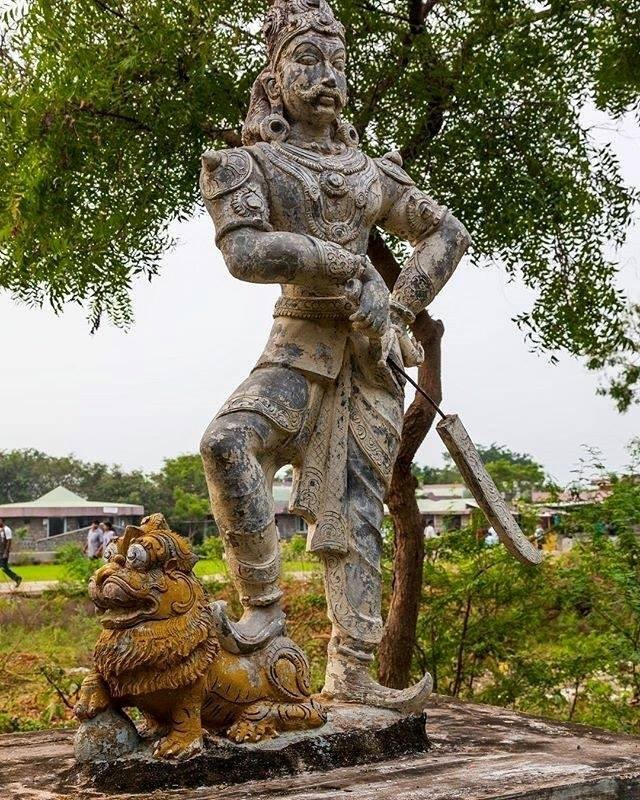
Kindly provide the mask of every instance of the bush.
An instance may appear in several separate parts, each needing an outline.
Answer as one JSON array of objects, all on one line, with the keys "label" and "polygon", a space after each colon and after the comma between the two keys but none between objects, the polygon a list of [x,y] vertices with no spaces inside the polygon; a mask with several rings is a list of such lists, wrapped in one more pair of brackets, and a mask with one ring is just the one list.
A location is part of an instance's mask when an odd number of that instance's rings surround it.
[{"label": "bush", "polygon": [[487,548],[478,543],[470,530],[463,530],[426,542],[425,577],[415,656],[415,675],[431,671],[437,692],[469,700],[510,707],[528,713],[604,727],[635,734],[640,733],[640,644],[640,540],[631,534],[621,534],[618,542],[596,535],[576,544],[569,553],[547,557],[539,567],[527,567],[517,562],[501,547]]},{"label": "bush", "polygon": [[224,556],[224,546],[221,537],[216,535],[206,537],[203,542],[195,548],[196,554],[202,558],[208,560],[223,560]]},{"label": "bush", "polygon": [[63,546],[59,548],[56,554],[56,563],[64,565],[65,581],[62,582],[69,584],[71,588],[85,588],[91,576],[95,570],[100,564],[99,560],[90,559],[84,554],[80,545],[71,543]]},{"label": "bush", "polygon": [[300,534],[296,534],[289,539],[281,542],[281,555],[284,562],[298,564],[301,570],[304,570],[307,565],[311,562],[317,562],[318,558],[315,554],[307,552],[306,547],[307,540],[305,535]]}]

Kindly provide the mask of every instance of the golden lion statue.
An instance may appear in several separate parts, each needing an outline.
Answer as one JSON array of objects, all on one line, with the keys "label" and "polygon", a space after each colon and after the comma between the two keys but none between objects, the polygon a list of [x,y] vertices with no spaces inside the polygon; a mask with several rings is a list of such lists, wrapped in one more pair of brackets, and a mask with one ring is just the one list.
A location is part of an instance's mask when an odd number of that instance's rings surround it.
[{"label": "golden lion statue", "polygon": [[144,518],[140,527],[128,526],[123,537],[108,545],[105,555],[107,563],[95,572],[88,587],[92,599],[102,614],[103,629],[94,650],[94,669],[83,682],[74,712],[81,721],[91,718],[108,708],[137,707],[146,720],[145,734],[159,737],[153,753],[158,757],[175,758],[188,756],[202,746],[203,727],[213,732],[224,732],[234,742],[254,742],[288,730],[319,727],[327,720],[322,706],[310,697],[309,666],[303,651],[291,640],[281,635],[248,656],[226,652],[220,645],[214,626],[214,617],[203,588],[191,571],[197,558],[184,538],[170,531],[161,513]]}]

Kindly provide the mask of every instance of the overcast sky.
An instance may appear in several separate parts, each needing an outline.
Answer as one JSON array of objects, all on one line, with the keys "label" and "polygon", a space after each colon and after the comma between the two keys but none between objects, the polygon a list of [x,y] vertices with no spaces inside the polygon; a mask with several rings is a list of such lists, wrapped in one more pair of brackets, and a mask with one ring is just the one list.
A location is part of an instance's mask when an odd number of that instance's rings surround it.
[{"label": "overcast sky", "polygon": [[[92,336],[82,310],[71,307],[58,317],[48,310],[36,310],[14,303],[8,295],[0,295],[0,449],[33,447],[54,455],[73,453],[79,457],[149,470],[158,468],[165,457],[196,451],[202,432],[223,401],[254,365],[268,334],[277,288],[243,283],[231,278],[214,246],[212,223],[204,215],[175,229],[181,244],[166,256],[162,273],[150,284],[142,280],[134,287],[135,325],[127,333],[106,324]],[[577,361],[565,357],[553,367],[544,356],[531,354],[511,318],[530,308],[532,295],[519,282],[509,283],[498,266],[478,270],[464,260],[431,309],[445,322],[443,371],[445,411],[458,413],[476,443],[496,442],[533,455],[559,482],[568,480],[585,444],[601,448],[607,466],[620,471],[627,463],[625,444],[640,432],[640,407],[621,416],[610,401],[595,394],[598,379]],[[628,182],[640,186],[640,130],[629,120],[615,132],[603,124],[599,135],[612,139]],[[640,298],[640,225],[637,221],[619,258],[623,266],[620,283],[635,297]],[[443,447],[434,430],[419,452],[418,462],[440,464]]]}]

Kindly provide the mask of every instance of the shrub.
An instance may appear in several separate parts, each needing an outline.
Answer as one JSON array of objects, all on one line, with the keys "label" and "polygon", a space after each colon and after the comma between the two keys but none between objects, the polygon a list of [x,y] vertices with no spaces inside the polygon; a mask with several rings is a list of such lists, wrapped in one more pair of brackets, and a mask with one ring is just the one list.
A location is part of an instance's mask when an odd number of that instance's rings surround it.
[{"label": "shrub", "polygon": [[217,535],[213,535],[205,538],[203,542],[195,548],[197,555],[204,559],[211,560],[223,560],[224,556],[224,546],[221,537]]},{"label": "shrub", "polygon": [[71,543],[60,547],[56,554],[56,563],[60,564],[64,566],[65,579],[63,583],[67,584],[69,589],[76,590],[80,589],[84,590],[91,576],[99,564],[98,560],[88,559],[78,544]]}]

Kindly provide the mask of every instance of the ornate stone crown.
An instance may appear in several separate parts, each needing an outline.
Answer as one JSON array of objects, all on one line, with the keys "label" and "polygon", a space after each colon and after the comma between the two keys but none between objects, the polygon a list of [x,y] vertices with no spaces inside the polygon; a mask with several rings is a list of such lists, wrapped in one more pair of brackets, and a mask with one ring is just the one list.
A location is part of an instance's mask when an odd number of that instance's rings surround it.
[{"label": "ornate stone crown", "polygon": [[[254,82],[247,114],[243,128],[242,143],[249,146],[261,141],[268,142],[287,140],[289,125],[285,118],[281,101],[269,96],[266,90],[267,83],[273,80],[279,58],[287,44],[295,37],[311,31],[328,36],[337,36],[345,43],[345,28],[336,18],[327,0],[272,0],[263,28],[269,62]],[[338,118],[336,129],[336,136],[349,147],[357,147],[358,137],[354,127]]]},{"label": "ornate stone crown", "polygon": [[345,30],[343,25],[336,19],[330,6],[325,0],[274,0],[267,15],[262,29],[266,40],[268,57],[272,67],[276,65],[281,52],[291,39],[298,35],[312,30],[325,35],[335,35],[345,41]]}]

